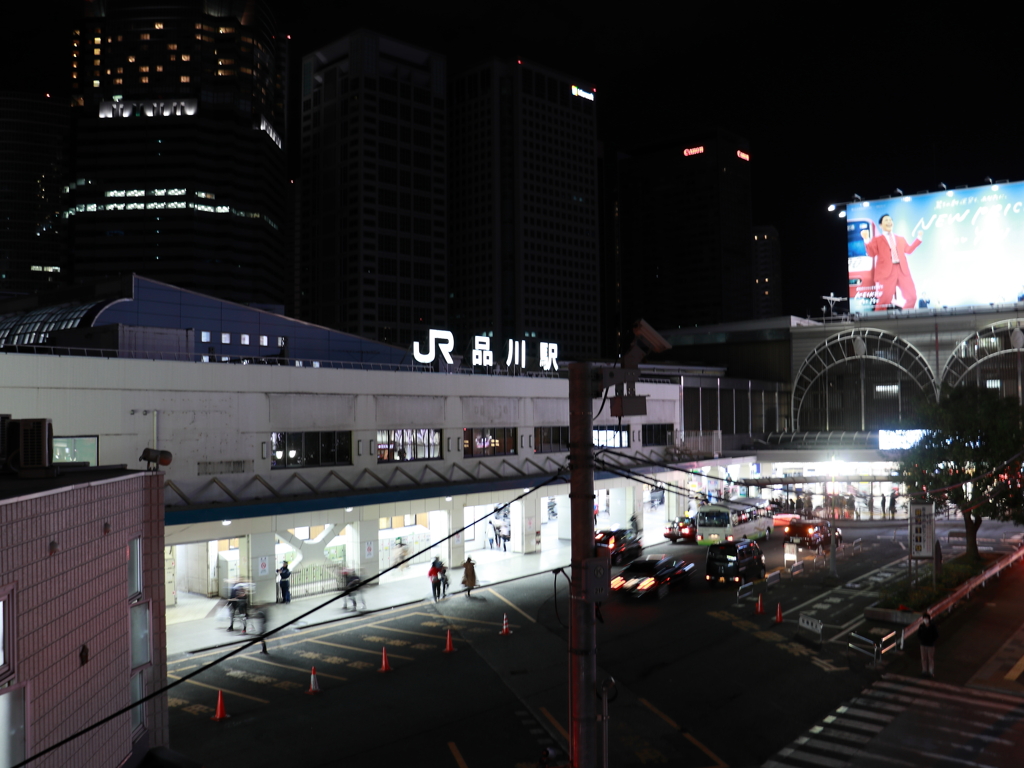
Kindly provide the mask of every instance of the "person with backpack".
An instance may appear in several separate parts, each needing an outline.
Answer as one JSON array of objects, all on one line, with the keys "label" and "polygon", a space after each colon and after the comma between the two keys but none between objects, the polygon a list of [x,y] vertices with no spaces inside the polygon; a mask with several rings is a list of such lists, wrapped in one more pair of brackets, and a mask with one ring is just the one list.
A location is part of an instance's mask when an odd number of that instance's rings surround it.
[{"label": "person with backpack", "polygon": [[431,584],[432,594],[434,602],[436,602],[440,599],[441,593],[441,574],[436,557],[428,571],[428,578]]},{"label": "person with backpack", "polygon": [[348,611],[348,603],[351,599],[351,611],[357,611],[357,597],[362,602],[362,606],[365,611],[366,605],[365,600],[362,596],[361,591],[362,580],[354,570],[346,574],[345,588],[347,593],[343,601],[343,609]]}]

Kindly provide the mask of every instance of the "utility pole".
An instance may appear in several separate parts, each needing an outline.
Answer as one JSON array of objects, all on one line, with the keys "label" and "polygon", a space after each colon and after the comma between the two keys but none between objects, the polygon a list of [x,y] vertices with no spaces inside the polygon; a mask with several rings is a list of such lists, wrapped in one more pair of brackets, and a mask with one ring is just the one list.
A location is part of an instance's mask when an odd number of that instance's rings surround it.
[{"label": "utility pole", "polygon": [[587,600],[586,587],[586,569],[595,556],[594,503],[594,470],[592,368],[591,363],[574,363],[569,366],[570,424],[571,575],[569,708],[571,721],[570,734],[570,763],[573,768],[597,768],[596,620],[594,603]]},{"label": "utility pole", "polygon": [[[598,768],[600,757],[607,766],[607,743],[601,755],[598,749],[596,606],[610,595],[610,551],[598,556],[596,550],[594,511],[594,480],[595,454],[593,442],[593,401],[611,386],[616,386],[616,396],[610,399],[612,417],[646,415],[646,396],[635,395],[635,385],[639,375],[639,364],[649,352],[663,352],[672,346],[643,320],[638,320],[633,329],[635,339],[630,351],[621,361],[621,367],[593,366],[586,362],[570,364],[569,369],[571,544],[569,682],[570,742],[570,765],[574,768]],[[607,712],[602,712],[602,727],[607,730]],[[605,688],[605,709],[609,690]]]}]

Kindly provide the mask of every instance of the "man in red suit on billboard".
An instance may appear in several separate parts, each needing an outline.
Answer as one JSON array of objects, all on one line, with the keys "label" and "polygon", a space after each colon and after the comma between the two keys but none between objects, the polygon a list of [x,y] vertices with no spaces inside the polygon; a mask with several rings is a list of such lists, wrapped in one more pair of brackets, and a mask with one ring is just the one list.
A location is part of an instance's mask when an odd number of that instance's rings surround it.
[{"label": "man in red suit on billboard", "polygon": [[893,234],[893,218],[888,214],[884,214],[878,221],[883,233],[871,239],[868,229],[862,231],[867,255],[872,256],[874,268],[874,284],[880,288],[874,311],[880,311],[895,307],[893,303],[897,286],[904,298],[903,307],[910,310],[916,306],[917,294],[907,258],[922,242],[920,231],[915,234],[915,240],[909,245],[904,237]]}]

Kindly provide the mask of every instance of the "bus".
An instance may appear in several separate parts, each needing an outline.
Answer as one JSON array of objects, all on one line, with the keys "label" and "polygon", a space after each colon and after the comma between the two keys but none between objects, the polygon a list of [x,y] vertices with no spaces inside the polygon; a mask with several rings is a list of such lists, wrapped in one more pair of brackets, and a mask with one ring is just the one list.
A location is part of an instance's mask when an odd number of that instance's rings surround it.
[{"label": "bus", "polygon": [[766,539],[770,536],[774,521],[769,509],[749,505],[737,510],[721,504],[712,504],[699,507],[696,517],[697,523],[697,543],[704,546],[743,539]]}]

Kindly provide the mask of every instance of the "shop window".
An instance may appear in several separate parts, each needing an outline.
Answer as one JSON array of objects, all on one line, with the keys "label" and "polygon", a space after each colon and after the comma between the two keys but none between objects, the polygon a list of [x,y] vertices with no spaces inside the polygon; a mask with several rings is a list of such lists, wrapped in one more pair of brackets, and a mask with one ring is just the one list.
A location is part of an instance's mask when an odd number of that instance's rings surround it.
[{"label": "shop window", "polygon": [[614,427],[602,427],[593,429],[593,443],[595,447],[624,448],[629,447],[629,427],[620,428]]},{"label": "shop window", "polygon": [[674,444],[674,425],[670,424],[644,424],[641,429],[642,443],[645,446],[665,446]]},{"label": "shop window", "polygon": [[395,430],[377,430],[377,443],[378,463],[441,459],[441,430],[433,429],[397,429]]},{"label": "shop window", "polygon": [[569,429],[566,425],[562,427],[536,427],[534,430],[534,451],[537,453],[560,452],[567,452],[569,449]]},{"label": "shop window", "polygon": [[517,454],[517,428],[486,427],[484,428],[465,428],[463,440],[464,458],[490,456],[513,455]]},{"label": "shop window", "polygon": [[351,431],[324,431],[322,432],[276,432],[271,435],[272,454],[271,459],[271,469],[302,467],[348,465],[352,464]]},{"label": "shop window", "polygon": [[211,342],[211,331],[201,331],[201,342]]}]

